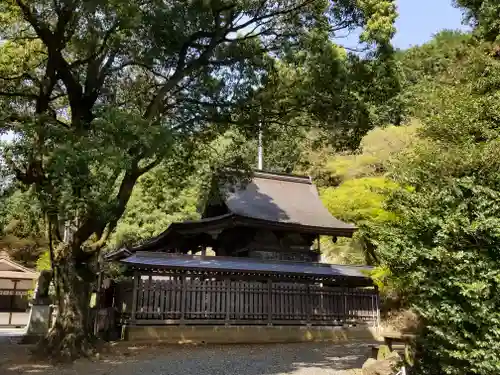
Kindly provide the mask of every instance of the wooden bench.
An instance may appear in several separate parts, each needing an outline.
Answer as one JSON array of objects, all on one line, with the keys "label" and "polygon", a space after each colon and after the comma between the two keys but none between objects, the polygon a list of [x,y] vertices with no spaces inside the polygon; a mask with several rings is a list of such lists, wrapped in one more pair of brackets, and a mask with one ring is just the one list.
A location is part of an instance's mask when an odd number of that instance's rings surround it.
[{"label": "wooden bench", "polygon": [[395,351],[404,356],[406,355],[407,348],[409,344],[415,337],[415,335],[410,334],[388,333],[383,335],[384,343],[380,344],[372,345],[371,348],[371,358],[377,359],[380,350],[382,346],[386,346],[390,352]]},{"label": "wooden bench", "polygon": [[389,347],[390,352],[391,350],[392,352],[394,343],[401,343],[406,347],[415,337],[415,335],[411,334],[386,334],[383,336],[385,344]]}]

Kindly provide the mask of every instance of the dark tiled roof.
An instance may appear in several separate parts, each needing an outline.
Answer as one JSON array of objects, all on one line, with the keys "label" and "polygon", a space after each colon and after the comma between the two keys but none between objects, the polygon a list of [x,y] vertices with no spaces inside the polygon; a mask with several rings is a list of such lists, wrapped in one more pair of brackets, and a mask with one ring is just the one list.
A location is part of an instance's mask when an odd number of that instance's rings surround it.
[{"label": "dark tiled roof", "polygon": [[221,191],[228,209],[232,213],[239,216],[271,222],[276,222],[284,224],[295,224],[307,227],[341,230],[345,235],[351,234],[357,229],[354,225],[343,222],[332,216],[320,200],[316,187],[308,177],[286,175],[262,172],[255,172],[252,180],[245,187],[231,191]]},{"label": "dark tiled roof", "polygon": [[357,228],[353,225],[341,221],[332,216],[322,203],[315,187],[309,177],[289,175],[256,171],[248,184],[239,187],[229,186],[221,189],[221,197],[225,204],[224,213],[218,216],[206,217],[200,220],[175,223],[171,224],[163,233],[131,249],[132,252],[139,251],[149,251],[167,248],[174,238],[181,236],[200,234],[213,230],[241,226],[274,229],[324,235],[351,237]]},{"label": "dark tiled roof", "polygon": [[198,271],[238,272],[268,274],[304,276],[313,278],[344,279],[357,279],[358,284],[372,285],[371,279],[369,278],[368,273],[373,268],[368,266],[356,266],[286,261],[281,261],[263,260],[251,258],[226,257],[214,256],[203,256],[170,254],[154,252],[138,252],[120,262],[137,268],[148,269],[182,269]]}]

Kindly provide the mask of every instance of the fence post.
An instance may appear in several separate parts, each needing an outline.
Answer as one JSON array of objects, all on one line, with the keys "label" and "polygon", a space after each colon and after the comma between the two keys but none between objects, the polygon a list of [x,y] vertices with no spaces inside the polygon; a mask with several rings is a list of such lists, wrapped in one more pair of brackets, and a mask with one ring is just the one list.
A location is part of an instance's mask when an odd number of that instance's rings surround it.
[{"label": "fence post", "polygon": [[268,319],[268,325],[272,325],[272,280],[270,279],[268,279],[267,284],[268,285],[267,292],[267,301]]},{"label": "fence post", "polygon": [[180,324],[184,324],[185,319],[186,299],[187,284],[185,275],[184,274],[181,278],[182,285],[181,298],[181,311]]},{"label": "fence post", "polygon": [[137,304],[138,295],[139,291],[139,287],[140,279],[138,271],[134,271],[133,279],[132,298],[131,319],[130,319],[132,323],[135,323],[136,318]]},{"label": "fence post", "polygon": [[229,278],[228,278],[224,280],[225,284],[226,295],[225,302],[226,306],[224,307],[226,308],[225,325],[230,325],[230,319],[231,299],[231,294],[230,292],[231,282]]},{"label": "fence post", "polygon": [[347,297],[347,293],[348,289],[346,288],[342,288],[342,292],[344,297],[344,309],[343,324],[347,324],[348,322],[348,307],[347,303],[348,303]]},{"label": "fence post", "polygon": [[311,284],[308,282],[307,281],[306,288],[306,321],[307,325],[310,325],[311,323],[311,311],[313,307],[312,302],[310,286]]},{"label": "fence post", "polygon": [[12,293],[10,299],[10,305],[9,312],[8,325],[11,325],[12,323],[13,312],[14,308],[13,307],[16,295],[17,285],[19,281],[20,280],[15,279],[10,281],[14,282],[12,283],[14,284]]},{"label": "fence post", "polygon": [[376,305],[375,301],[376,295],[373,291],[371,294],[371,324],[372,322],[373,326],[376,326],[377,315],[376,310]]}]

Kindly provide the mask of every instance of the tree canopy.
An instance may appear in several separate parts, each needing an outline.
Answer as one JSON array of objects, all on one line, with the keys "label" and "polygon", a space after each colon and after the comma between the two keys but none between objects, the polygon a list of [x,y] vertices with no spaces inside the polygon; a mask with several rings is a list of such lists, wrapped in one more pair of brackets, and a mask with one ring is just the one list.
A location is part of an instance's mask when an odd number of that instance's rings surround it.
[{"label": "tree canopy", "polygon": [[500,6],[495,0],[454,0],[454,3],[459,7],[463,9],[466,21],[473,27],[475,33],[482,39],[491,42],[498,41],[500,34],[500,25],[498,21],[500,14]]},{"label": "tree canopy", "polygon": [[[445,32],[426,45],[408,50],[410,61],[406,60],[415,79],[407,88],[413,98],[411,112],[422,120],[417,142],[398,156],[398,160],[389,171],[389,177],[401,187],[390,194],[385,206],[396,218],[373,228],[372,235],[381,264],[388,268],[392,281],[406,304],[418,313],[421,325],[416,347],[415,374],[494,374],[500,370],[498,341],[499,337],[498,258],[498,158],[498,88],[499,66],[494,44],[465,34]],[[488,8],[487,2],[482,2],[483,12]],[[483,32],[478,25],[477,36]]]},{"label": "tree canopy", "polygon": [[[164,230],[172,221],[198,218],[198,207],[205,202],[214,176],[222,177],[229,168],[245,173],[255,164],[258,133],[264,134],[264,167],[272,171],[306,173],[313,177],[326,207],[337,217],[360,227],[353,239],[321,239],[322,252],[329,260],[342,263],[368,263],[378,266],[375,281],[388,284],[403,306],[414,310],[420,319],[414,370],[415,374],[487,375],[500,373],[499,220],[500,214],[499,103],[499,6],[492,0],[454,0],[473,30],[467,33],[444,29],[426,44],[395,52],[390,44],[397,10],[391,0],[279,0],[147,1],[10,0],[0,3],[0,135],[7,134],[11,140],[0,145],[0,247],[25,249],[18,256],[32,266],[40,253],[38,268],[53,267],[58,315],[55,326],[41,346],[47,352],[70,358],[90,352],[92,342],[86,311],[101,249],[139,242]],[[360,50],[352,51],[336,38],[360,28]]]},{"label": "tree canopy", "polygon": [[[133,218],[138,200],[132,197],[137,182],[143,178],[136,195],[156,186],[150,179],[163,178],[165,189],[177,189],[199,170],[195,166],[210,144],[228,130],[246,137],[255,137],[258,123],[266,118],[269,132],[290,119],[306,118],[296,126],[321,122],[343,134],[357,134],[342,144],[354,145],[370,127],[364,102],[378,103],[372,92],[358,96],[348,90],[352,66],[367,70],[368,74],[355,76],[360,88],[361,78],[373,75],[371,66],[390,67],[390,39],[394,32],[395,6],[391,0],[333,1],[320,0],[212,1],[144,1],[10,0],[1,3],[0,32],[0,133],[12,134],[12,141],[2,146],[2,167],[24,186],[32,188],[43,214],[54,275],[58,314],[54,326],[41,349],[73,358],[91,349],[86,313],[91,283],[94,279],[97,257],[127,210],[122,225]],[[360,40],[372,57],[366,60],[350,58],[331,42],[341,31],[362,28]],[[187,202],[159,201],[146,203],[142,208],[173,209]],[[327,91],[331,106],[320,106],[310,98],[322,96]],[[338,93],[325,85],[313,93],[313,87],[329,80],[342,89]],[[244,157],[237,155],[230,161],[242,165]],[[208,171],[217,171],[217,162]],[[290,73],[292,80],[283,79]],[[305,85],[295,85],[302,79]]]},{"label": "tree canopy", "polygon": [[322,200],[325,205],[334,216],[344,221],[354,223],[360,228],[352,239],[339,239],[338,243],[332,244],[331,241],[325,240],[322,247],[327,258],[337,263],[360,263],[377,264],[379,259],[372,242],[372,227],[393,219],[394,215],[385,208],[385,201],[388,194],[398,186],[387,174],[394,160],[400,153],[405,151],[417,138],[416,132],[419,127],[418,122],[410,125],[378,128],[371,131],[361,140],[361,149],[355,153],[343,153],[329,158],[320,168],[322,178],[318,181],[323,185],[320,190]]}]

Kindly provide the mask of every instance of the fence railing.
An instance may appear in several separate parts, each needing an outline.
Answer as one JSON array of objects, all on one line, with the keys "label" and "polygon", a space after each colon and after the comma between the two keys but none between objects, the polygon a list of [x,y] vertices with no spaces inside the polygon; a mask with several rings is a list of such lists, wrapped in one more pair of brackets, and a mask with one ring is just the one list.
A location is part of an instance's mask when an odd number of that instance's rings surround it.
[{"label": "fence railing", "polygon": [[268,282],[224,279],[220,280],[177,277],[160,279],[150,278],[135,280],[135,291],[130,312],[131,323],[142,324],[298,324],[339,325],[353,323],[376,324],[378,317],[378,294],[372,289],[363,289],[332,287],[314,284],[267,281]]}]

